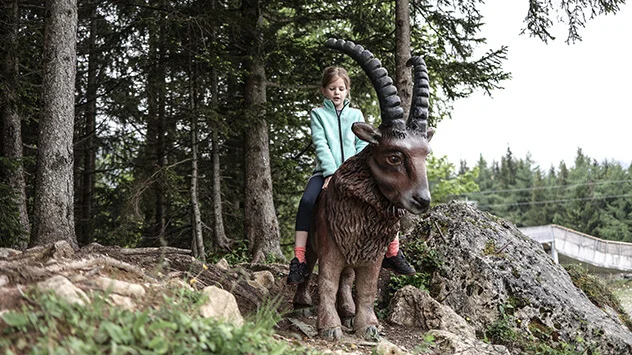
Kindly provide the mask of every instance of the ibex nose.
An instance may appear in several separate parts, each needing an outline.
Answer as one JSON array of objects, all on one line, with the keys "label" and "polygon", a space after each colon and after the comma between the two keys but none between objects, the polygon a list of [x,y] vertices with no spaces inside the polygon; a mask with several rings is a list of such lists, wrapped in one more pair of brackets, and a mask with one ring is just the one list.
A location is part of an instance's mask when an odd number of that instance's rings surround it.
[{"label": "ibex nose", "polygon": [[413,199],[418,208],[424,210],[428,208],[430,204],[431,199],[429,193],[425,193],[423,194],[415,195],[414,194]]}]

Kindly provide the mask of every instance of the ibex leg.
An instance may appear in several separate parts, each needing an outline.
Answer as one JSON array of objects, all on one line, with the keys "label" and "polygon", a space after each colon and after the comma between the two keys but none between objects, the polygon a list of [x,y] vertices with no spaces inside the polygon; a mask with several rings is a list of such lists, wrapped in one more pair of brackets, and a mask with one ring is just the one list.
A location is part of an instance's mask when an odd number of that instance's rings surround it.
[{"label": "ibex leg", "polygon": [[377,327],[379,323],[374,311],[374,302],[376,298],[377,290],[377,281],[379,274],[381,264],[381,260],[373,265],[357,268],[356,269],[356,312],[354,328],[357,336],[363,337],[368,340],[375,340],[379,339],[378,331]]},{"label": "ibex leg", "polygon": [[318,314],[318,326],[319,334],[324,338],[330,340],[339,340],[342,336],[341,322],[336,309],[336,296],[338,291],[340,276],[344,266],[344,258],[337,249],[331,249],[320,255],[318,282],[318,293],[319,297]]},{"label": "ibex leg", "polygon": [[353,299],[352,288],[355,277],[355,273],[354,269],[350,267],[346,267],[343,271],[340,279],[337,300],[337,305],[338,313],[341,318],[342,322],[346,327],[353,328],[353,318],[355,315],[356,307]]}]

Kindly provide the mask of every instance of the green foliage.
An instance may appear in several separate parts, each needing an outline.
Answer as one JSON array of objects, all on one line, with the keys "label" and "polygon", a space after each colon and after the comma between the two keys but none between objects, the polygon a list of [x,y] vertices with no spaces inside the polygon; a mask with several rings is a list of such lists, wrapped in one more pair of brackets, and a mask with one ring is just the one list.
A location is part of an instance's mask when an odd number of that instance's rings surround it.
[{"label": "green foliage", "polygon": [[446,156],[438,158],[431,154],[427,160],[427,171],[430,188],[432,195],[432,204],[436,204],[448,202],[448,197],[453,196],[466,194],[479,191],[479,187],[476,181],[478,174],[478,166],[473,169],[468,169],[459,174],[455,175],[455,166],[449,162]]},{"label": "green foliage", "polygon": [[513,347],[515,342],[519,339],[519,335],[516,330],[517,326],[516,319],[512,316],[513,310],[513,306],[509,304],[499,306],[500,317],[494,322],[488,326],[485,332],[484,337],[485,340],[494,344],[501,344]]},{"label": "green foliage", "polygon": [[171,290],[170,295],[163,295],[162,307],[147,305],[145,309],[133,312],[110,306],[106,296],[95,296],[90,304],[84,306],[72,305],[49,293],[28,295],[30,302],[19,310],[5,313],[1,316],[0,331],[3,335],[0,341],[0,347],[14,353],[70,353],[93,354],[100,353],[123,354],[185,354],[194,353],[229,354],[281,354],[304,353],[304,349],[293,349],[274,339],[272,327],[278,320],[270,310],[259,312],[253,321],[248,321],[241,327],[198,316],[199,308],[206,299],[201,293],[185,288]]},{"label": "green foliage", "polygon": [[432,349],[435,344],[435,337],[431,334],[425,333],[423,336],[422,342],[416,346],[413,350],[413,353],[418,354],[431,353]]},{"label": "green foliage", "polygon": [[231,265],[236,265],[242,263],[249,262],[250,256],[247,243],[243,241],[239,241],[233,246],[232,250],[226,253],[215,253],[211,256],[211,260],[214,264],[223,258]]},{"label": "green foliage", "polygon": [[417,273],[411,276],[397,275],[392,275],[389,282],[388,289],[388,297],[382,302],[383,308],[389,303],[395,292],[406,285],[410,285],[423,290],[429,290],[432,278],[432,274],[443,265],[443,261],[440,255],[433,249],[429,248],[424,240],[418,238],[416,239],[407,239],[402,242],[401,250],[406,256],[409,263],[416,268]]},{"label": "green foliage", "polygon": [[[519,227],[556,224],[604,239],[632,242],[632,196],[629,192],[632,188],[632,170],[623,168],[619,163],[606,161],[599,163],[583,154],[582,150],[578,149],[574,166],[569,168],[561,161],[558,168],[551,167],[548,171],[544,171],[532,161],[529,155],[525,158],[516,158],[509,148],[500,161],[489,164],[482,156],[474,169],[469,169],[462,164],[459,174],[474,173],[474,181],[481,190],[472,192],[458,192],[453,198],[465,199],[477,205],[480,209],[511,221]],[[433,192],[433,198],[437,195]]]}]

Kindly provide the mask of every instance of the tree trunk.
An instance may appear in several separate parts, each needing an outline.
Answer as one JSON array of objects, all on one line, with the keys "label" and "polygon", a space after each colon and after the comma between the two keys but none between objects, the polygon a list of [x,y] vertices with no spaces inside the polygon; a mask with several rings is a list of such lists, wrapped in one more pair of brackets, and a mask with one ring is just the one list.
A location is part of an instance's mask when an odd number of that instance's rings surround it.
[{"label": "tree trunk", "polygon": [[[212,209],[213,219],[213,243],[215,250],[225,250],[229,248],[230,242],[226,235],[223,220],[222,200],[221,189],[221,172],[219,148],[218,119],[216,114],[211,125],[212,129],[211,138],[212,183],[212,195],[213,205]],[[214,66],[211,70],[211,106],[213,111],[217,113],[219,108],[218,97],[218,78],[217,71]]]},{"label": "tree trunk", "polygon": [[15,168],[0,172],[0,181],[4,182],[15,192],[16,202],[19,213],[19,222],[23,230],[23,234],[18,239],[13,247],[23,251],[28,245],[30,230],[29,219],[27,211],[26,184],[23,163],[23,152],[21,126],[21,117],[18,111],[19,72],[17,55],[18,43],[17,38],[19,9],[17,0],[2,1],[0,20],[0,40],[4,45],[4,49],[0,51],[0,60],[2,64],[0,71],[0,80],[3,84],[3,88],[0,94],[0,109],[1,135],[0,156],[7,158],[11,163],[15,162]]},{"label": "tree trunk", "polygon": [[408,117],[412,96],[412,78],[411,69],[405,65],[410,57],[411,46],[410,41],[411,34],[410,25],[410,17],[409,0],[396,0],[396,49],[395,53],[396,69],[396,77],[395,84],[398,90],[398,93],[401,99],[401,105],[404,110],[404,117]]},{"label": "tree trunk", "polygon": [[79,202],[77,230],[78,234],[77,238],[80,245],[85,245],[90,244],[93,240],[92,236],[93,232],[93,206],[95,179],[94,170],[95,172],[96,152],[95,145],[97,87],[96,73],[97,69],[96,40],[97,33],[96,12],[96,4],[90,6],[90,33],[88,41],[88,64],[86,98],[86,107],[82,132],[82,163]]},{"label": "tree trunk", "polygon": [[43,56],[44,66],[42,93],[42,115],[39,122],[33,238],[30,243],[31,246],[46,244],[65,239],[76,249],[77,243],[74,228],[73,191],[73,144],[76,60],[77,0],[47,0],[46,5],[45,35]]},{"label": "tree trunk", "polygon": [[167,164],[166,160],[165,137],[166,128],[165,119],[165,83],[166,69],[164,61],[164,18],[161,12],[158,26],[150,26],[149,33],[149,47],[150,69],[148,70],[147,85],[148,111],[147,133],[148,155],[149,162],[147,166],[149,175],[153,177],[147,182],[152,185],[153,208],[146,217],[149,228],[144,235],[143,245],[158,245],[162,243],[160,239],[164,237],[166,224],[165,211],[165,193],[163,171]]},{"label": "tree trunk", "polygon": [[[210,125],[212,130],[211,135],[211,152],[212,174],[212,198],[213,234],[212,239],[215,250],[225,250],[229,248],[230,244],[225,232],[223,217],[221,187],[221,172],[219,148],[218,119],[219,102],[218,77],[217,70],[214,65],[210,71],[211,109],[215,114]],[[214,20],[211,25],[211,40],[214,44],[217,40],[217,29],[218,23]],[[212,11],[216,9],[216,0],[211,0]]]},{"label": "tree trunk", "polygon": [[243,1],[245,19],[245,23],[249,24],[250,36],[248,58],[245,63],[248,73],[245,85],[244,94],[246,109],[246,120],[250,123],[244,134],[245,177],[245,231],[249,241],[249,249],[255,263],[264,262],[268,256],[284,259],[279,242],[279,226],[273,202],[273,197],[269,150],[269,142],[268,127],[263,106],[266,102],[266,79],[265,66],[263,58],[263,21],[257,0]]},{"label": "tree trunk", "polygon": [[190,76],[189,83],[190,107],[192,115],[191,118],[191,155],[192,159],[191,164],[191,182],[190,187],[191,209],[192,236],[193,254],[202,261],[206,261],[202,229],[201,215],[200,211],[198,193],[198,123],[196,85],[197,70],[194,70],[194,60],[190,54],[189,63],[189,72]]}]

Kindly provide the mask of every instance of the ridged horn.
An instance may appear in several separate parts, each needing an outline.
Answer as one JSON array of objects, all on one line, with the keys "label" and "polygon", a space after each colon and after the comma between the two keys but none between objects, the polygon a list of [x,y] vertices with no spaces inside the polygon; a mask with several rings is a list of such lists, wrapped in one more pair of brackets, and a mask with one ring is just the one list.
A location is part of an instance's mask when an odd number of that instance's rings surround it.
[{"label": "ridged horn", "polygon": [[429,77],[425,61],[419,56],[413,56],[406,63],[407,66],[413,66],[413,93],[411,102],[411,106],[407,123],[409,129],[423,133],[427,133],[427,123],[429,115]]},{"label": "ridged horn", "polygon": [[371,52],[352,42],[339,39],[330,38],[325,42],[325,46],[329,48],[338,50],[348,55],[352,58],[359,64],[371,81],[376,91],[379,102],[383,126],[389,126],[396,120],[403,119],[404,114],[400,98],[397,94],[397,90],[392,79],[388,74],[387,70],[381,66],[381,62],[373,56]]}]

